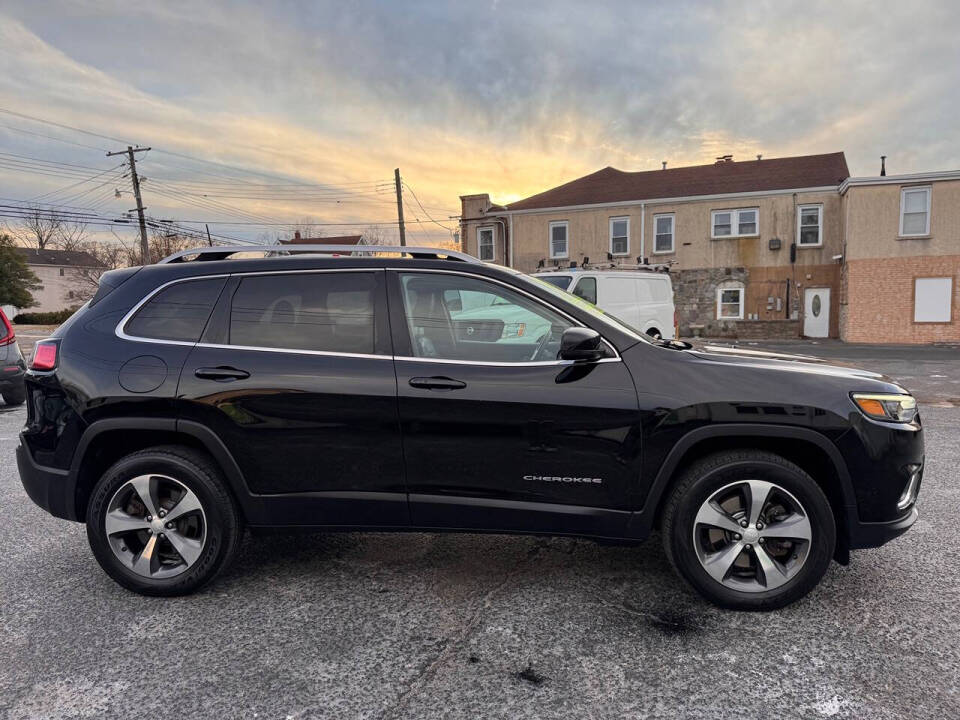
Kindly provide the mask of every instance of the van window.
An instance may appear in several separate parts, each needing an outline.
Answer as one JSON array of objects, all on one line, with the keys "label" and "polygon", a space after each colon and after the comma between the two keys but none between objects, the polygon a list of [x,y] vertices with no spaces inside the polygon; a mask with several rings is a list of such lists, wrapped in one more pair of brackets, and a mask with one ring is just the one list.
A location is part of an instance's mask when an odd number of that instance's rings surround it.
[{"label": "van window", "polygon": [[585,300],[593,304],[597,304],[597,280],[593,277],[581,277],[572,292],[572,294]]},{"label": "van window", "polygon": [[565,291],[570,285],[572,278],[571,276],[561,275],[563,276],[546,276],[538,277],[538,279],[551,284]]},{"label": "van window", "polygon": [[213,307],[225,283],[227,278],[210,278],[175,283],[155,294],[127,324],[124,330],[129,336],[185,342],[195,342],[199,340]]},{"label": "van window", "polygon": [[374,303],[376,280],[373,273],[355,272],[336,272],[253,276],[243,278],[233,298],[230,319],[230,344],[240,346],[363,354],[375,354],[375,338]]}]

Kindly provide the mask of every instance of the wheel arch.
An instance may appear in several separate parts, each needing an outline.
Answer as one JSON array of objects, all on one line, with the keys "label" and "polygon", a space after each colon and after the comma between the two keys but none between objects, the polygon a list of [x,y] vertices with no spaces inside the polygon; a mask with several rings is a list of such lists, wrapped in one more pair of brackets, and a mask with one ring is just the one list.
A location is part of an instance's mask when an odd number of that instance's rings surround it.
[{"label": "wheel arch", "polygon": [[182,445],[202,452],[209,456],[222,472],[245,520],[249,505],[249,492],[240,468],[218,437],[210,430],[199,424],[170,418],[124,418],[101,419],[89,425],[81,437],[69,474],[74,483],[74,519],[83,521],[92,490],[103,473],[119,459],[131,453],[151,447],[165,445]]},{"label": "wheel arch", "polygon": [[683,469],[700,458],[722,451],[737,449],[762,450],[772,452],[794,463],[811,475],[827,496],[835,517],[838,543],[835,557],[839,562],[846,563],[849,551],[849,523],[854,520],[856,501],[848,468],[836,446],[824,435],[808,428],[746,424],[733,424],[697,428],[684,435],[673,447],[659,470],[642,508],[637,512],[638,524],[637,530],[644,536],[659,524],[663,507]]}]

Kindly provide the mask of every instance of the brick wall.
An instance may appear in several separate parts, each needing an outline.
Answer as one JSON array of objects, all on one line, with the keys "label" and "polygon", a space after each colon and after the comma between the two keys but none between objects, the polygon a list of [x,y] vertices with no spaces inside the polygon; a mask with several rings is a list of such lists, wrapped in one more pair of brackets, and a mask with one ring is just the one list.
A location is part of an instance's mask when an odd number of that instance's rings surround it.
[{"label": "brick wall", "polygon": [[[849,260],[845,266],[845,298],[847,303],[841,325],[842,339],[848,342],[879,343],[920,343],[960,341],[960,255]],[[931,276],[953,277],[953,306],[952,323],[914,323],[914,278]]]}]

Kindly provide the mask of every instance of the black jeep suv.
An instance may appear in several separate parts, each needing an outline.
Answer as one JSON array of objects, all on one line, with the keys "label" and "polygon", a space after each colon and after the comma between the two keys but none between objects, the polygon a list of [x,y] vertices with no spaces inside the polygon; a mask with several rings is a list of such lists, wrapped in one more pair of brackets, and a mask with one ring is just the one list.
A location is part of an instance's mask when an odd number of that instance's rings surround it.
[{"label": "black jeep suv", "polygon": [[902,387],[873,373],[830,366],[806,358],[654,340],[549,284],[459,253],[411,248],[338,248],[305,246],[295,255],[235,258],[244,248],[210,248],[173,256],[159,265],[108,272],[94,298],[37,348],[27,379],[28,416],[17,455],[22,482],[33,501],[58,517],[85,522],[92,551],[106,572],[124,587],[149,595],[186,594],[214,578],[234,556],[244,527],[561,534],[637,542],[659,527],[668,557],[682,576],[707,599],[732,608],[774,608],[798,599],[818,583],[832,558],[846,564],[850,549],[881,545],[912,526],[925,453],[916,402]]}]

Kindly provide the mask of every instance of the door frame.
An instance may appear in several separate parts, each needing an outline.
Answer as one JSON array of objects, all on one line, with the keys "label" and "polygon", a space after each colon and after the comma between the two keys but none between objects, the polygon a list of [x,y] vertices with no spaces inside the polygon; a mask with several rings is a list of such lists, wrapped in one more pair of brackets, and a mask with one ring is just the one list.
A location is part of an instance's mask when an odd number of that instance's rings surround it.
[{"label": "door frame", "polygon": [[[828,285],[818,285],[816,286],[807,286],[803,288],[804,292],[803,301],[803,318],[802,337],[820,337],[827,338],[831,337],[832,324],[831,320],[833,287]],[[807,313],[807,305],[806,300],[808,292],[815,291],[827,291],[826,324],[826,334],[821,336],[815,335],[808,335],[806,331]]]}]

